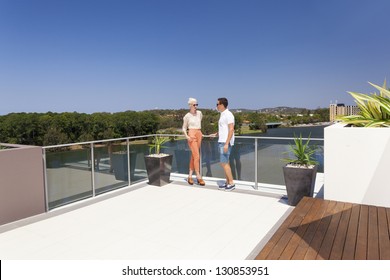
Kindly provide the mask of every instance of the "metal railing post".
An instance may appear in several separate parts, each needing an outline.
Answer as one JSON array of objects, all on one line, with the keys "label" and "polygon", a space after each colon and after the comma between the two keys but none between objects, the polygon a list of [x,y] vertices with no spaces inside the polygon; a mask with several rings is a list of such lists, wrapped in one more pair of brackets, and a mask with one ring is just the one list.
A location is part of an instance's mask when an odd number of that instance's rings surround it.
[{"label": "metal railing post", "polygon": [[127,157],[128,163],[128,184],[130,187],[131,183],[131,168],[130,164],[131,166],[130,153],[129,138],[126,139],[127,148],[127,152],[128,158]]},{"label": "metal railing post", "polygon": [[258,190],[258,138],[255,138],[255,189]]},{"label": "metal railing post", "polygon": [[94,198],[96,194],[95,187],[95,166],[94,149],[94,143],[92,143],[90,144],[91,152],[91,168],[92,190],[92,195]]},{"label": "metal railing post", "polygon": [[199,162],[200,166],[199,171],[200,172],[200,176],[204,177],[203,176],[203,171],[202,173],[203,168],[202,161],[202,148],[200,148],[199,151],[199,158],[200,164]]},{"label": "metal railing post", "polygon": [[45,211],[48,212],[49,210],[49,202],[48,191],[47,174],[46,154],[46,149],[43,148],[42,151],[43,152],[42,154],[43,158],[44,182],[45,201]]}]

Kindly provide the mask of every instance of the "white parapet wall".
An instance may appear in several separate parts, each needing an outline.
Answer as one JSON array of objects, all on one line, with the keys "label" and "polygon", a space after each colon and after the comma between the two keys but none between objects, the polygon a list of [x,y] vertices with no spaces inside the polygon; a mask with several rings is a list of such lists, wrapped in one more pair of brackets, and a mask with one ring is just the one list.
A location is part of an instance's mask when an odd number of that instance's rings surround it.
[{"label": "white parapet wall", "polygon": [[325,128],[324,133],[324,199],[386,207],[390,207],[390,128],[375,128],[353,127],[346,127],[345,124],[337,123]]}]

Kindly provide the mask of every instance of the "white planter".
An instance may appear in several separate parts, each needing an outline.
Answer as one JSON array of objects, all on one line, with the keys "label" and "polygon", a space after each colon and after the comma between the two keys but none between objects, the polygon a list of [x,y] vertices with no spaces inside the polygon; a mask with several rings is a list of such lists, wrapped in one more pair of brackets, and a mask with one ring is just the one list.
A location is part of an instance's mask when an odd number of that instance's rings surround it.
[{"label": "white planter", "polygon": [[338,123],[325,128],[324,133],[324,199],[379,206],[390,207],[390,128],[369,128],[345,127],[345,124]]}]

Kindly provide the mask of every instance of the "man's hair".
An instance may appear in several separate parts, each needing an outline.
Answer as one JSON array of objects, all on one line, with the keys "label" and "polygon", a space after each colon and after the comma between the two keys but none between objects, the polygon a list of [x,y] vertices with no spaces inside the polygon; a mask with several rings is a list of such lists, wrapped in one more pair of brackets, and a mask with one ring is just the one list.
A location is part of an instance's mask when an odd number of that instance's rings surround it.
[{"label": "man's hair", "polygon": [[228,102],[227,98],[223,97],[222,98],[218,98],[219,103],[224,105],[225,108],[229,107],[228,106]]}]

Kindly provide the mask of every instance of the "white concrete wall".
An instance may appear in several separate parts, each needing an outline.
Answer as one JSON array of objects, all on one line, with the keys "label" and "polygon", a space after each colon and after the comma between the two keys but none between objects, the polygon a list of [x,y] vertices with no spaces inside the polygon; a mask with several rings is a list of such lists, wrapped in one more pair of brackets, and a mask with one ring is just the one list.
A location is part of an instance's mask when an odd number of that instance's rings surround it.
[{"label": "white concrete wall", "polygon": [[338,123],[325,128],[324,137],[324,199],[379,206],[390,207],[390,128],[367,128],[347,127],[343,124]]}]

